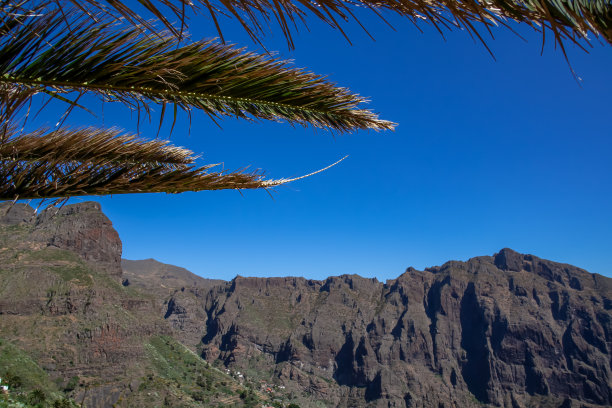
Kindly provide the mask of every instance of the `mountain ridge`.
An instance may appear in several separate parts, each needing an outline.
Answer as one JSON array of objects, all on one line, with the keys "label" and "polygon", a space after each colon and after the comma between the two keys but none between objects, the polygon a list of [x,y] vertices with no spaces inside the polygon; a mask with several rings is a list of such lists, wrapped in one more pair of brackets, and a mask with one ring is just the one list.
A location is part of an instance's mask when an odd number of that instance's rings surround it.
[{"label": "mountain ridge", "polygon": [[[271,384],[280,405],[293,401],[304,407],[522,407],[599,407],[612,405],[612,279],[571,266],[504,248],[491,256],[477,256],[465,261],[451,261],[421,271],[410,267],[396,278],[385,281],[348,274],[317,280],[295,277],[262,278],[237,276],[230,281],[208,280],[178,267],[151,260],[133,261],[123,260],[124,270],[118,275],[115,260],[121,258],[121,242],[97,204],[81,203],[36,216],[33,209],[17,204],[6,213],[7,204],[0,205],[0,337],[26,329],[11,321],[53,322],[66,331],[51,355],[39,347],[40,335],[31,330],[12,339],[29,351],[51,375],[74,372],[65,356],[67,346],[82,350],[89,387],[101,376],[120,374],[107,364],[92,366],[87,363],[107,355],[115,365],[128,360],[146,369],[149,350],[172,350],[174,340],[197,352],[204,361],[242,375],[253,384]],[[108,386],[87,396],[90,406],[124,405],[147,406],[148,400],[138,393],[139,384],[153,384],[138,371],[121,374],[125,380],[135,376],[129,387]],[[172,384],[169,402],[181,406],[179,396],[197,404]],[[136,340],[162,334],[168,340],[154,340],[143,348]],[[38,277],[29,286],[20,281],[24,275]],[[72,395],[82,398],[84,388],[77,388]],[[133,349],[116,347],[123,342],[133,345]],[[22,300],[38,292],[37,300]],[[72,321],[60,325],[58,317]]]},{"label": "mountain ridge", "polygon": [[[156,285],[176,288],[185,287],[195,287],[206,288],[226,281],[219,279],[211,279],[200,276],[184,268],[158,261],[153,258],[149,258],[141,260],[130,260],[121,258],[121,265],[124,279],[128,279],[128,282],[123,283],[128,285],[134,284],[140,287],[145,288],[152,289],[151,285]],[[150,281],[153,277],[157,280],[154,282]]]},{"label": "mountain ridge", "polygon": [[208,319],[202,354],[204,358],[247,369],[260,354],[267,355],[274,376],[289,385],[296,380],[313,394],[338,406],[358,406],[359,402],[383,406],[436,406],[451,402],[450,406],[469,406],[471,399],[494,406],[558,406],[575,402],[604,406],[611,405],[610,381],[611,279],[581,269],[504,249],[493,256],[474,257],[465,262],[453,261],[421,271],[411,268],[397,278],[384,283],[354,275],[344,275],[317,281],[298,278],[234,278],[221,293],[210,295],[207,301]]}]

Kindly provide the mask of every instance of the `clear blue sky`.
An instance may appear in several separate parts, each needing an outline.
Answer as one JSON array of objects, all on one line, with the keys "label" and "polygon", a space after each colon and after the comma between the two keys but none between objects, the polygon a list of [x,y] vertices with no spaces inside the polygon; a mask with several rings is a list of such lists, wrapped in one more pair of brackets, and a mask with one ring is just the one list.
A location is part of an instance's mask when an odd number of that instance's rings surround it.
[{"label": "clear blue sky", "polygon": [[[395,132],[366,132],[336,136],[326,131],[291,127],[287,124],[223,120],[221,130],[202,113],[193,114],[190,136],[186,118],[176,126],[170,140],[203,155],[206,162],[223,162],[226,168],[263,168],[271,178],[296,176],[321,168],[347,154],[351,156],[332,170],[275,190],[272,197],[264,191],[237,191],[113,196],[99,199],[123,241],[125,259],[152,258],[187,268],[204,277],[230,279],[235,276],[302,276],[318,279],[331,275],[354,273],[383,280],[396,277],[410,265],[420,269],[452,260],[492,254],[504,247],[577,266],[612,277],[612,104],[612,47],[595,42],[589,55],[568,43],[569,57],[582,82],[574,80],[561,52],[548,42],[541,56],[541,36],[525,28],[519,29],[527,43],[502,28],[494,31],[496,39],[489,42],[497,61],[465,32],[446,33],[446,40],[426,25],[422,34],[406,20],[391,18],[397,32],[373,17],[364,19],[377,41],[373,42],[354,24],[347,25],[353,47],[339,33],[311,20],[311,31],[303,30],[295,36],[296,50],[290,53],[277,26],[265,41],[267,48],[333,81],[371,99],[369,106],[384,118],[400,123]],[[71,124],[104,124],[135,130],[134,119],[121,108],[107,104],[98,118],[78,113],[72,116]],[[225,39],[256,51],[258,47],[226,19]],[[212,24],[201,17],[191,30],[195,39],[217,35]],[[151,127],[141,126],[142,135],[155,136],[157,117]]]}]

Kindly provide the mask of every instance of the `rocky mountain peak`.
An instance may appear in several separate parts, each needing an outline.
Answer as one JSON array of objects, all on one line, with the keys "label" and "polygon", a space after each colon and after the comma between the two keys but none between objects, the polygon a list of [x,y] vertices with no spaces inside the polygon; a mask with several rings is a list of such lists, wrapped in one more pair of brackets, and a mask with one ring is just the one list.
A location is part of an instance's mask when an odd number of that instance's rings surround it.
[{"label": "rocky mountain peak", "polygon": [[506,271],[521,271],[524,257],[525,256],[509,248],[502,248],[498,253],[494,255],[494,264],[500,269]]},{"label": "rocky mountain peak", "polygon": [[27,204],[4,202],[0,204],[0,224],[9,225],[24,225],[29,227],[29,240],[43,246],[73,251],[97,269],[104,271],[116,278],[122,276],[121,261],[122,245],[117,232],[113,227],[112,222],[102,213],[100,204],[96,202],[85,202],[57,207],[48,207],[36,216],[33,208]]}]

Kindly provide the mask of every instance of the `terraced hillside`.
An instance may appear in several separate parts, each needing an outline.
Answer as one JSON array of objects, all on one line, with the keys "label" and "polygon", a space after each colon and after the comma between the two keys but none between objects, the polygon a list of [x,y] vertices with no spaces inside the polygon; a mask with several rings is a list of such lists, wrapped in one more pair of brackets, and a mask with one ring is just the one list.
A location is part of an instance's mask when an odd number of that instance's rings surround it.
[{"label": "terraced hillside", "polygon": [[[31,207],[16,204],[7,215],[8,204],[0,204],[0,376],[9,387],[9,394],[0,396],[0,406],[65,406],[110,407],[178,406],[182,407],[253,406],[262,396],[248,390],[247,383],[242,383],[206,362],[172,336],[177,333],[163,317],[162,308],[154,294],[121,283],[121,274],[115,268],[120,257],[121,243],[109,220],[102,214],[97,203],[84,203],[65,207],[55,214],[50,214],[51,209],[35,216]],[[93,249],[93,240],[101,245]]]}]

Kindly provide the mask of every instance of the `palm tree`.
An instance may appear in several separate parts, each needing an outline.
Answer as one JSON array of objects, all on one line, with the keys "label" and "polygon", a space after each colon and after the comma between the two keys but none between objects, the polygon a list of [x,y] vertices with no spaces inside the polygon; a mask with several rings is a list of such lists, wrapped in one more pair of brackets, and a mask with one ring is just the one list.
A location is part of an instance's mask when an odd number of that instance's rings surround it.
[{"label": "palm tree", "polygon": [[[143,115],[151,116],[150,105],[161,105],[160,127],[167,107],[172,107],[175,121],[179,110],[201,110],[214,120],[226,116],[275,120],[324,128],[342,133],[361,129],[390,130],[395,125],[362,108],[364,99],[309,72],[292,67],[286,62],[225,45],[217,14],[234,16],[254,40],[262,42],[263,26],[274,18],[279,24],[289,45],[293,47],[291,25],[305,22],[307,17],[318,18],[343,31],[339,21],[356,18],[351,9],[365,7],[382,16],[379,11],[391,11],[409,19],[414,24],[424,20],[439,29],[464,28],[482,40],[477,28],[491,30],[494,25],[508,26],[508,19],[523,22],[544,32],[551,30],[562,49],[566,40],[577,43],[591,33],[612,44],[612,16],[610,0],[360,0],[356,1],[326,0],[319,2],[308,0],[220,0],[219,4],[204,0],[138,0],[158,22],[149,21],[120,0],[99,0],[18,1],[2,0],[0,31],[0,199],[44,198],[143,192],[177,192],[219,189],[269,188],[291,180],[265,180],[260,172],[215,172],[212,165],[196,167],[194,153],[158,140],[148,140],[114,129],[64,127],[63,123],[72,109],[88,109],[79,103],[83,95],[93,95],[105,101],[119,102]],[[67,109],[56,128],[24,133],[19,130],[20,119],[27,116],[33,99],[42,97],[67,104]],[[187,42],[188,10],[209,12],[222,41]],[[173,18],[179,19],[178,26],[171,23]]]}]

